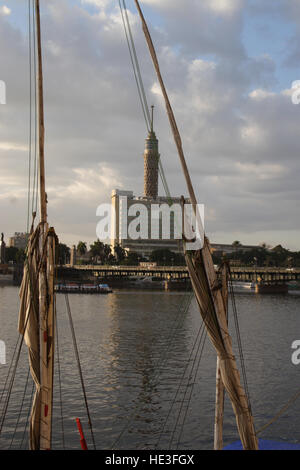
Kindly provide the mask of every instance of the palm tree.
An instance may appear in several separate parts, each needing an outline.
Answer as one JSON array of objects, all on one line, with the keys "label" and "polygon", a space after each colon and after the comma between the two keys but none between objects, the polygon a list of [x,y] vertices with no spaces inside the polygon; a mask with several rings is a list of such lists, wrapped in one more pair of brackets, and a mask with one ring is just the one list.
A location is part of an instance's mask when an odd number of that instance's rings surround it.
[{"label": "palm tree", "polygon": [[90,250],[94,259],[95,262],[99,261],[97,260],[100,259],[102,263],[103,259],[104,249],[104,244],[98,239],[91,245],[90,246]]},{"label": "palm tree", "polygon": [[87,250],[87,246],[86,242],[79,241],[77,247],[77,251],[78,251],[80,255],[84,255],[85,254]]},{"label": "palm tree", "polygon": [[114,247],[115,256],[117,260],[118,264],[119,263],[124,260],[126,255],[126,251],[124,249],[120,244],[116,244]]},{"label": "palm tree", "polygon": [[236,258],[237,252],[241,249],[242,245],[240,242],[240,241],[237,240],[233,242],[232,245],[234,249],[234,258]]}]

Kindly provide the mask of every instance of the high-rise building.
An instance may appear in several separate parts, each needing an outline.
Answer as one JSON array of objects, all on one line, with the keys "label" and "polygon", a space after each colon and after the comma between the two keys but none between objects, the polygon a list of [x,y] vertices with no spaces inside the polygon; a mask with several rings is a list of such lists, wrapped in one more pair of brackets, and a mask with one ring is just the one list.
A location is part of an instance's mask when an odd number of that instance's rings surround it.
[{"label": "high-rise building", "polygon": [[28,239],[29,234],[27,233],[19,232],[15,232],[14,236],[9,238],[9,247],[14,247],[20,249],[25,249],[27,245]]},{"label": "high-rise building", "polygon": [[[139,197],[135,196],[132,191],[125,191],[116,189],[112,191],[111,200],[113,213],[112,224],[111,245],[113,250],[117,243],[129,252],[132,251],[137,253],[144,257],[148,257],[152,251],[160,249],[168,249],[174,252],[182,252],[181,228],[181,215],[177,209],[181,207],[181,197],[164,197],[158,196],[158,177],[159,161],[158,140],[153,129],[153,117],[151,127],[145,143],[144,158],[144,195]],[[136,229],[132,235],[132,228]]]}]

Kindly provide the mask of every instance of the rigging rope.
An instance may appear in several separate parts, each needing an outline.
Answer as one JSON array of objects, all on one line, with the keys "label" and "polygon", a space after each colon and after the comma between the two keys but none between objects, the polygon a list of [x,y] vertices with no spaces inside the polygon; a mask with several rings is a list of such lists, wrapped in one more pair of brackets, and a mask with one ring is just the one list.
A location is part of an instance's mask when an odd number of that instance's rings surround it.
[{"label": "rigging rope", "polygon": [[252,413],[251,403],[246,370],[244,357],[242,344],[240,331],[236,304],[233,286],[231,270],[230,271],[230,266],[228,263],[229,282],[229,286],[230,294],[232,305],[234,320],[236,332],[237,339],[242,373],[243,379],[245,392],[250,412]]},{"label": "rigging rope", "polygon": [[[148,108],[145,104],[143,97],[143,93],[140,87],[144,85],[140,83],[138,76],[139,67],[137,61],[137,70],[136,67],[134,57],[137,58],[131,33],[130,26],[128,19],[126,7],[124,7],[126,14],[126,18],[122,10],[121,0],[119,0],[119,5],[124,29],[127,43],[131,61],[135,79],[141,104],[145,122],[149,133],[150,128],[149,127],[150,119],[147,114],[147,110],[149,114]],[[128,27],[129,31],[126,31]],[[127,22],[127,27],[126,25]]]},{"label": "rigging rope", "polygon": [[31,38],[31,0],[28,0],[28,25],[29,47],[29,154],[28,159],[29,157],[28,170],[28,187],[27,210],[27,233],[29,232],[30,204],[31,182],[31,168],[32,146],[32,89],[32,61]]},{"label": "rigging rope", "polygon": [[15,363],[13,367],[12,376],[10,380],[8,389],[6,399],[4,403],[3,412],[1,418],[0,431],[0,435],[1,435],[6,416],[7,411],[9,404],[10,399],[13,386],[19,361],[20,356],[23,344],[23,342],[24,336],[22,336],[20,344],[18,349],[16,358]]},{"label": "rigging rope", "polygon": [[[178,438],[177,445],[176,449],[178,449],[185,424],[187,416],[188,411],[190,407],[191,400],[194,388],[196,381],[196,377],[197,377],[200,365],[203,354],[205,344],[207,337],[207,330],[205,330],[204,334],[204,338],[202,343],[202,347],[200,353],[198,357],[198,360],[192,384],[191,385],[190,392],[187,403],[183,420]],[[199,352],[199,347],[197,353],[198,354]],[[200,342],[199,345],[200,347]]]},{"label": "rigging rope", "polygon": [[271,419],[268,423],[263,426],[257,431],[256,430],[256,435],[260,434],[263,431],[276,421],[286,412],[288,408],[290,408],[292,404],[296,402],[296,401],[300,396],[300,388],[290,399],[284,407]]},{"label": "rigging rope", "polygon": [[69,294],[65,293],[65,298],[67,310],[70,326],[72,337],[75,355],[76,357],[78,370],[80,378],[85,404],[88,420],[88,422],[92,439],[94,450],[96,450],[96,446],[94,436],[92,423],[90,414],[89,409],[87,398],[84,382],[82,370],[80,360],[78,348],[76,338],[74,326],[69,301],[68,295]]},{"label": "rigging rope", "polygon": [[[26,433],[29,421],[30,413],[32,406],[34,391],[35,385],[33,380],[32,385],[32,387],[30,400],[28,409],[26,421],[23,434],[22,439],[20,446],[20,449],[22,449],[24,440],[25,438]],[[27,443],[29,442],[27,439]]]},{"label": "rigging rope", "polygon": [[61,421],[62,437],[62,441],[63,449],[65,449],[65,443],[64,422],[63,408],[62,393],[61,372],[60,363],[59,342],[58,328],[58,324],[56,310],[56,295],[55,298],[55,321],[56,341],[56,350],[58,371],[59,391],[60,405]]},{"label": "rigging rope", "polygon": [[28,367],[28,369],[25,386],[19,411],[16,423],[13,434],[10,444],[9,448],[11,449],[19,423],[22,412],[26,394],[27,389],[29,380],[30,372],[30,367]]},{"label": "rigging rope", "polygon": [[173,399],[167,415],[163,426],[160,433],[158,440],[155,446],[156,449],[161,439],[165,429],[168,420],[171,414],[173,407],[176,402],[177,397],[179,393],[180,388],[183,383],[184,378],[190,362],[193,353],[197,342],[204,324],[202,323],[200,326],[195,340],[185,367],[181,376],[181,378],[177,388],[176,393]]}]

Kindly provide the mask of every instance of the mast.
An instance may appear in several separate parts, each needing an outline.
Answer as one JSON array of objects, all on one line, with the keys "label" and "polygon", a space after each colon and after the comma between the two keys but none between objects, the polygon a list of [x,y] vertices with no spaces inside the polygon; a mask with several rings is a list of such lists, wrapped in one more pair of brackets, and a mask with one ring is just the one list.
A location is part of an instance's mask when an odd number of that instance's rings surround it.
[{"label": "mast", "polygon": [[[203,247],[193,254],[185,252],[186,260],[193,288],[202,318],[212,343],[216,350],[219,360],[221,378],[232,404],[242,445],[245,450],[258,450],[258,443],[255,433],[253,419],[247,398],[241,383],[232,346],[232,341],[228,329],[225,307],[215,271],[208,239],[203,235]],[[161,74],[156,54],[150,34],[138,0],[134,0],[142,23],[143,30],[165,102],[166,108],[185,179],[197,222],[201,230],[202,224],[197,205],[197,201],[185,159],[181,139]]]},{"label": "mast", "polygon": [[51,448],[52,426],[53,384],[54,330],[54,274],[55,252],[55,234],[53,229],[49,229],[47,221],[47,197],[45,187],[44,133],[44,111],[43,88],[42,52],[41,39],[40,10],[40,4],[39,0],[35,0],[37,43],[38,72],[37,79],[38,101],[39,133],[39,163],[40,185],[40,238],[39,242],[40,258],[42,261],[42,267],[39,273],[39,313],[40,335],[40,385],[41,389],[40,412],[40,426],[39,449],[46,450]]},{"label": "mast", "polygon": [[[224,410],[225,388],[222,379],[221,374],[220,359],[217,355],[216,380],[216,390],[215,413],[214,438],[214,450],[223,450],[223,430]],[[221,269],[222,283],[222,295],[224,303],[224,307],[226,312],[226,316],[228,319],[228,267],[224,264]]]}]

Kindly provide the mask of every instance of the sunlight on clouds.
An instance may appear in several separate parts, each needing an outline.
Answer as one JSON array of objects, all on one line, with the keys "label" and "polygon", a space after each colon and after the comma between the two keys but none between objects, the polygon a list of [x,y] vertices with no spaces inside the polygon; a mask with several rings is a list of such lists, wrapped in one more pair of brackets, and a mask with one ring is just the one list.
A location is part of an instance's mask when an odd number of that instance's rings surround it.
[{"label": "sunlight on clouds", "polygon": [[58,57],[60,55],[62,50],[60,45],[51,40],[48,40],[46,46],[48,50],[54,57]]},{"label": "sunlight on clouds", "polygon": [[4,5],[2,6],[0,6],[0,15],[5,16],[7,16],[11,14],[11,9]]},{"label": "sunlight on clouds", "polygon": [[105,9],[111,2],[110,0],[81,0],[81,4],[87,4],[95,6],[101,9]]},{"label": "sunlight on clouds", "polygon": [[240,0],[206,0],[205,4],[214,11],[218,13],[225,13],[225,14],[229,13],[229,14],[234,12],[239,9],[242,5],[242,1]]},{"label": "sunlight on clouds", "polygon": [[238,162],[234,165],[237,167],[238,171],[245,174],[248,179],[251,174],[256,176],[260,180],[271,180],[280,177],[284,175],[288,172],[287,168],[281,165],[277,164],[264,164],[244,163]]},{"label": "sunlight on clouds", "polygon": [[22,152],[28,151],[28,146],[24,145],[17,144],[12,142],[0,142],[0,150],[9,151],[24,151]]},{"label": "sunlight on clouds", "polygon": [[265,99],[269,97],[276,96],[276,94],[272,92],[270,92],[266,90],[260,89],[255,89],[257,90],[253,90],[249,95],[250,98],[257,100],[261,100]]},{"label": "sunlight on clouds", "polygon": [[246,141],[248,144],[253,145],[257,145],[262,143],[264,139],[264,134],[263,130],[256,124],[255,123],[251,124],[247,125],[249,126],[244,126],[241,130],[241,135],[242,139]]},{"label": "sunlight on clouds", "polygon": [[121,179],[113,169],[99,162],[95,168],[77,168],[73,169],[74,178],[69,184],[63,187],[58,190],[57,187],[50,187],[48,191],[55,203],[68,200],[88,200],[92,203],[100,201],[104,197],[109,199],[111,190],[117,187],[122,187]]}]

